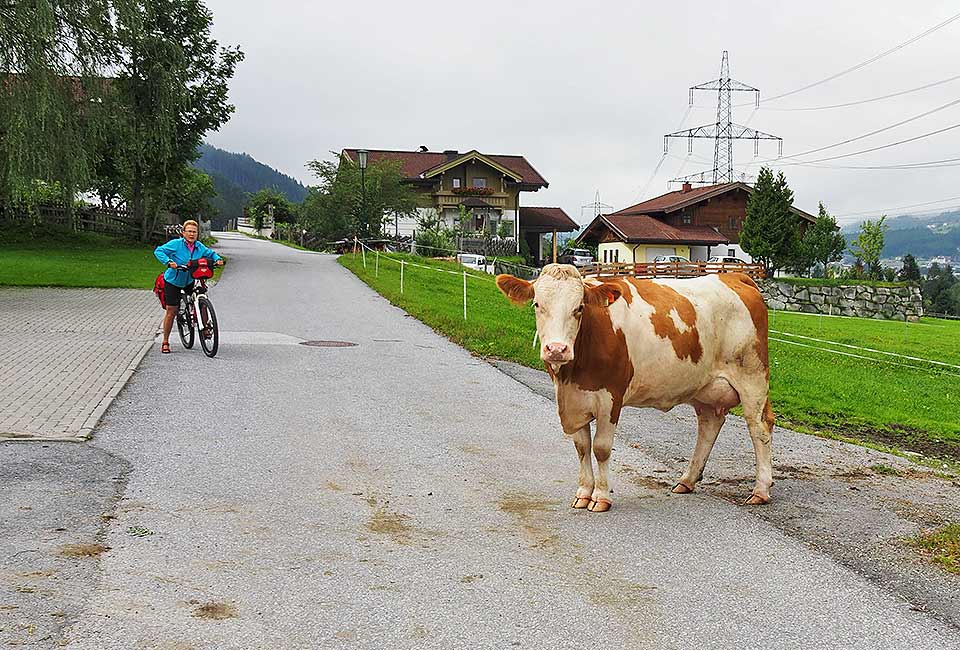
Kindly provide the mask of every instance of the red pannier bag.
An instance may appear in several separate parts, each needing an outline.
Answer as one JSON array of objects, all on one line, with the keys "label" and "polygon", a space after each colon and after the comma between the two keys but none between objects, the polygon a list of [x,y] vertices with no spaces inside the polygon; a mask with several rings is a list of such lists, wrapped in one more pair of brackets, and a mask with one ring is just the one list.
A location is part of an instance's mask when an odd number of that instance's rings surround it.
[{"label": "red pannier bag", "polygon": [[196,259],[196,267],[192,273],[192,277],[196,279],[205,279],[212,278],[213,274],[214,274],[213,269],[210,265],[209,261],[205,258]]},{"label": "red pannier bag", "polygon": [[153,291],[159,300],[162,308],[166,309],[165,297],[164,292],[165,282],[163,272],[156,277],[154,286]]}]

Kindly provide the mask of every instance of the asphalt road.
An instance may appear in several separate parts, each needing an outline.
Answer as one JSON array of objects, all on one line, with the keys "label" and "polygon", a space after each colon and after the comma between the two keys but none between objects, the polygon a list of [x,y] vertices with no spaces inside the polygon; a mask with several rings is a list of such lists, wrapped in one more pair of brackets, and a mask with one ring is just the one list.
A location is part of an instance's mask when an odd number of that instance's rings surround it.
[{"label": "asphalt road", "polygon": [[[753,466],[742,424],[727,423],[707,479],[730,478],[683,497],[667,490],[692,449],[695,426],[685,413],[634,415],[615,445],[614,510],[603,515],[571,510],[578,466],[572,443],[562,437],[549,396],[530,388],[538,379],[508,367],[521,381],[470,355],[376,295],[328,256],[301,252],[267,242],[225,235],[217,248],[231,259],[223,280],[211,291],[225,334],[220,353],[213,361],[173,343],[174,355],[152,350],[100,424],[91,444],[0,445],[0,476],[14,488],[0,509],[7,532],[0,535],[0,639],[37,647],[104,648],[671,648],[960,648],[954,612],[918,607],[915,599],[815,543],[768,512],[801,517],[818,505],[804,503],[802,467],[779,467],[773,503],[760,511],[730,502],[748,495]],[[827,452],[814,450],[805,464],[815,475],[841,447],[825,442]],[[72,558],[67,543],[100,544],[93,557]],[[299,340],[347,341],[354,347],[305,347]],[[789,453],[807,457],[799,441]]]}]

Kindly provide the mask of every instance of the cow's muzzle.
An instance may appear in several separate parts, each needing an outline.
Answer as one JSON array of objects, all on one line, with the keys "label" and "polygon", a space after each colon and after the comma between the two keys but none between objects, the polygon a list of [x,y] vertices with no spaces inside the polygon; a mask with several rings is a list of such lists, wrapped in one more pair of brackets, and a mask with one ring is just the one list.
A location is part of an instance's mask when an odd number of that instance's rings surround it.
[{"label": "cow's muzzle", "polygon": [[544,345],[541,351],[541,357],[545,362],[553,364],[562,364],[573,360],[573,351],[571,347],[563,343],[549,343]]}]

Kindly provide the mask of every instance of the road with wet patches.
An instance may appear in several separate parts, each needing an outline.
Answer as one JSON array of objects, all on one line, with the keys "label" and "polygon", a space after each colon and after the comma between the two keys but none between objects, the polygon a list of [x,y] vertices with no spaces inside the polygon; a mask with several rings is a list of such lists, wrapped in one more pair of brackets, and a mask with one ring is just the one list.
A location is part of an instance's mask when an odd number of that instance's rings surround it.
[{"label": "road with wet patches", "polygon": [[[226,234],[216,247],[231,260],[222,280],[211,292],[224,332],[220,353],[211,360],[174,342],[170,356],[153,349],[105,415],[89,444],[0,445],[0,474],[12,488],[0,508],[7,530],[0,534],[0,641],[33,647],[104,648],[794,648],[960,648],[951,584],[901,547],[875,544],[916,528],[920,506],[955,513],[956,499],[932,478],[919,478],[899,527],[874,514],[860,496],[887,489],[886,476],[843,477],[843,472],[877,463],[871,452],[778,430],[775,437],[776,471],[773,504],[760,509],[737,505],[749,492],[754,467],[744,424],[732,417],[723,430],[701,490],[682,497],[669,492],[694,444],[693,412],[628,411],[613,452],[614,510],[603,515],[571,510],[578,466],[572,443],[562,437],[543,374],[475,358],[385,301],[337,264],[335,258]],[[898,560],[906,567],[893,586],[841,553],[835,537],[859,518],[874,528],[853,530],[871,544],[857,555]],[[822,524],[833,513],[836,526],[804,525],[805,512]],[[305,341],[350,342],[350,347],[304,346]],[[852,485],[854,512],[839,506]]]}]

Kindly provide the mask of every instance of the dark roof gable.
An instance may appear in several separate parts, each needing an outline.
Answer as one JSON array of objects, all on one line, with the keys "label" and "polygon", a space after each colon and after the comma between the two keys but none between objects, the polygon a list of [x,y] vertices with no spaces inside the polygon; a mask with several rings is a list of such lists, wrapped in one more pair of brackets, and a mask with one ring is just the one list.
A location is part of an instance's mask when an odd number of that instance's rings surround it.
[{"label": "dark roof gable", "polygon": [[[407,180],[417,180],[432,169],[446,164],[453,159],[445,152],[417,151],[368,150],[368,161],[373,162],[381,160],[399,161],[401,165],[401,171]],[[495,155],[481,154],[494,162],[509,170],[521,178],[523,184],[548,187],[548,183],[523,156],[515,155]],[[358,148],[350,148],[342,150],[342,155],[352,161],[356,161]]]}]

